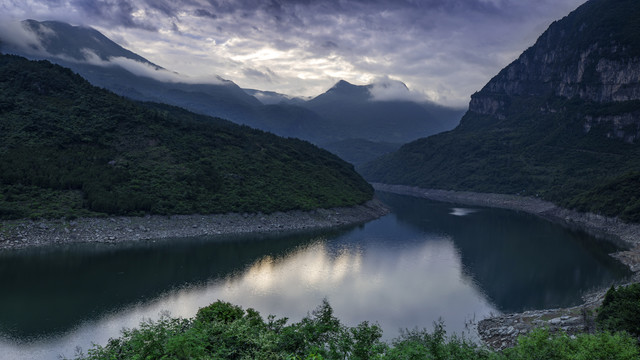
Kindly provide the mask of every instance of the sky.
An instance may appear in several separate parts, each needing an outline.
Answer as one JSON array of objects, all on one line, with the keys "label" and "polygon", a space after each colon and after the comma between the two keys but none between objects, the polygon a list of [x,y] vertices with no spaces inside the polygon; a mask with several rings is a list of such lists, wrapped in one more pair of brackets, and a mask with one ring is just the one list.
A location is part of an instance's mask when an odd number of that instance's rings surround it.
[{"label": "sky", "polygon": [[315,96],[325,91],[341,79],[360,85],[391,80],[402,81],[411,91],[411,99],[426,99],[447,106],[466,107],[472,95],[535,41],[552,22],[561,19],[586,0],[247,0],[0,0],[0,22],[13,22],[26,19],[63,21],[76,25],[91,26],[124,47],[163,67],[195,79],[211,79],[218,75],[246,88],[274,91],[294,96]]}]

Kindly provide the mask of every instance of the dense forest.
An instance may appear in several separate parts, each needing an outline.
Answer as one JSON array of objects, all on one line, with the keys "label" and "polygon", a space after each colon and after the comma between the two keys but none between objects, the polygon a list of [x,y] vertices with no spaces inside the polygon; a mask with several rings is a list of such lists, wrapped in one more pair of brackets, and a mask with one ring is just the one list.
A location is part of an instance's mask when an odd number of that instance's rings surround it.
[{"label": "dense forest", "polygon": [[354,171],[353,166],[305,141],[284,138],[219,119],[195,114],[179,108],[153,103],[137,103],[93,86],[70,70],[44,61],[33,62],[17,56],[0,55],[0,218],[51,218],[79,216],[208,213],[241,212],[264,212],[354,205],[369,200],[374,190]]}]

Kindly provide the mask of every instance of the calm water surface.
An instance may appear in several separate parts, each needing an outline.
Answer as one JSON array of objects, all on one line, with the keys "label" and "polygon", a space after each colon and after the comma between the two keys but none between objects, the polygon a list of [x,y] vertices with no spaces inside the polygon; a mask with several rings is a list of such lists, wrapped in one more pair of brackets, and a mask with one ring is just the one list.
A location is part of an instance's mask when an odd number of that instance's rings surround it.
[{"label": "calm water surface", "polygon": [[525,214],[494,209],[464,207],[395,195],[380,193],[380,197],[393,209],[392,214],[358,227],[332,231],[292,235],[259,235],[216,238],[178,239],[122,245],[81,245],[0,252],[0,359],[56,359],[60,354],[71,358],[77,345],[85,350],[93,343],[104,344],[124,327],[135,327],[144,319],[156,319],[166,311],[173,316],[192,317],[198,309],[219,299],[259,310],[264,317],[271,314],[297,321],[327,298],[343,323],[353,326],[364,320],[378,322],[388,339],[396,337],[400,328],[431,327],[433,322],[442,317],[449,332],[466,332],[465,324],[495,313],[575,305],[585,291],[608,285],[627,276],[629,271],[606,254],[616,249],[608,243]]}]

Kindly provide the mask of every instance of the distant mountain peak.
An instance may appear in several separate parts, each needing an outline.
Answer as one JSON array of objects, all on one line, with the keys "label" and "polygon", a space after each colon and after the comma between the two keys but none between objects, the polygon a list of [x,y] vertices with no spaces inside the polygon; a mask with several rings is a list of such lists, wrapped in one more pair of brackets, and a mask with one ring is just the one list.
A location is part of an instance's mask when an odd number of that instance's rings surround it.
[{"label": "distant mountain peak", "polygon": [[352,84],[344,80],[340,80],[333,86],[325,92],[312,99],[313,100],[324,102],[325,101],[367,101],[371,99],[371,95],[367,87],[368,86],[361,86]]},{"label": "distant mountain peak", "polygon": [[345,80],[339,80],[333,87],[333,88],[337,88],[347,86],[356,86],[352,84]]},{"label": "distant mountain peak", "polygon": [[333,91],[355,91],[359,89],[361,90],[367,87],[365,86],[360,86],[352,84],[345,80],[340,80],[329,89],[328,92]]},{"label": "distant mountain peak", "polygon": [[41,22],[32,19],[28,19],[21,22],[25,30],[32,32],[37,38],[40,46],[47,54],[54,57],[67,58],[73,59],[77,61],[93,61],[95,57],[102,61],[108,61],[112,58],[125,58],[149,65],[156,69],[161,69],[163,68],[138,55],[124,48],[111,40],[96,29],[86,26],[76,26],[63,22],[50,20]]},{"label": "distant mountain peak", "polygon": [[75,26],[65,22],[55,20],[51,20],[39,21],[32,19],[27,19],[22,21],[23,24],[34,28],[41,26],[53,26],[61,28],[74,29],[79,28],[93,31],[98,34],[100,32],[88,26],[79,25]]},{"label": "distant mountain peak", "polygon": [[343,80],[339,81],[320,97],[329,94],[340,96],[348,96],[353,97],[357,96],[358,100],[375,101],[403,101],[419,103],[427,102],[426,96],[418,92],[411,91],[405,83],[385,76],[377,79],[373,82],[367,85],[355,85]]}]

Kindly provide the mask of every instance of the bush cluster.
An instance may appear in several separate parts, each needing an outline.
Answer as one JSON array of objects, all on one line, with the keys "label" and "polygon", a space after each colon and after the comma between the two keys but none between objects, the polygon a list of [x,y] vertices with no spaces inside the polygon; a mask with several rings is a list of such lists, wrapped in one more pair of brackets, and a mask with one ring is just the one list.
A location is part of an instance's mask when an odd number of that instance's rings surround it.
[{"label": "bush cluster", "polygon": [[640,339],[640,284],[636,283],[625,287],[618,287],[617,289],[613,286],[609,289],[597,314],[596,321],[600,329],[608,331],[624,331]]},{"label": "bush cluster", "polygon": [[124,329],[120,338],[110,339],[106,346],[95,346],[85,354],[79,354],[77,359],[290,359],[425,359],[445,360],[492,359],[498,360],[568,359],[637,359],[640,355],[636,341],[625,333],[613,334],[606,332],[595,334],[585,334],[572,338],[563,333],[551,334],[547,329],[538,329],[526,336],[521,336],[516,346],[501,352],[496,352],[480,346],[462,336],[447,336],[442,322],[434,324],[434,331],[420,330],[403,331],[399,337],[388,343],[381,340],[383,333],[379,326],[366,321],[354,327],[345,327],[335,315],[326,299],[317,309],[297,323],[287,324],[287,318],[277,319],[270,315],[266,321],[253,309],[244,310],[238,306],[219,301],[199,310],[193,319],[181,319],[164,316],[159,320],[143,322],[138,329]]}]

